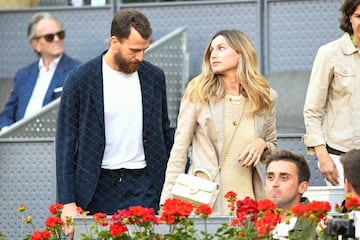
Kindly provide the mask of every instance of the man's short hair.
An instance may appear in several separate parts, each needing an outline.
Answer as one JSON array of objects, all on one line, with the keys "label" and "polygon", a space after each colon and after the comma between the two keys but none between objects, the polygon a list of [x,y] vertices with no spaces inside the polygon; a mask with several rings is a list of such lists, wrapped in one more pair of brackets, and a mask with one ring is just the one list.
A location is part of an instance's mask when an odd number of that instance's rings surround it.
[{"label": "man's short hair", "polygon": [[360,149],[352,149],[340,157],[340,160],[343,166],[344,172],[344,178],[347,179],[352,186],[356,194],[360,195],[360,180],[359,182],[360,174]]},{"label": "man's short hair", "polygon": [[286,161],[291,162],[295,164],[297,169],[298,179],[299,183],[305,181],[309,182],[311,174],[310,173],[310,169],[308,164],[303,155],[299,154],[297,154],[288,150],[276,150],[274,151],[266,157],[266,169],[267,169],[270,163],[274,161]]},{"label": "man's short hair", "polygon": [[120,40],[127,39],[131,32],[131,28],[133,28],[140,34],[143,39],[147,39],[151,38],[152,34],[152,29],[150,23],[148,19],[144,14],[137,10],[133,9],[124,9],[117,12],[113,18],[111,26],[111,36],[115,36]]}]

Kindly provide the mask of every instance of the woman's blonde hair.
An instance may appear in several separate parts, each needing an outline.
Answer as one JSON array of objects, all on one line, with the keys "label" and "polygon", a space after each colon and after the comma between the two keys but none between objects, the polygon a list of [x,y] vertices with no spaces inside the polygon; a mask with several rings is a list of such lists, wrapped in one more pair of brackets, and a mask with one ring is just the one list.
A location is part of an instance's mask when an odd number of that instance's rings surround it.
[{"label": "woman's blonde hair", "polygon": [[236,72],[236,77],[242,89],[242,94],[249,99],[251,106],[251,111],[254,113],[264,113],[269,111],[270,107],[270,87],[268,81],[265,80],[259,72],[258,65],[258,60],[256,52],[249,38],[242,32],[238,30],[221,30],[212,37],[205,51],[201,73],[189,82],[185,95],[187,97],[191,100],[196,100],[202,103],[208,102],[211,97],[215,97],[217,101],[226,95],[225,88],[220,75],[213,72],[210,63],[210,47],[213,40],[220,35],[224,37],[229,46],[239,53],[240,57]]}]

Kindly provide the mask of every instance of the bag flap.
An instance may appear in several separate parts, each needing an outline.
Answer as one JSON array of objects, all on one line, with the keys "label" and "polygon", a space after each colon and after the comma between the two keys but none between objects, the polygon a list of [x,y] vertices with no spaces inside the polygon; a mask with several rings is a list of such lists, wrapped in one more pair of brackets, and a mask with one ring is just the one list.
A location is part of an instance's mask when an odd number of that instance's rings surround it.
[{"label": "bag flap", "polygon": [[216,189],[218,188],[218,184],[214,182],[204,179],[191,175],[183,173],[181,173],[178,177],[176,181],[176,183],[183,185],[190,189],[194,189],[193,192],[196,189],[207,192],[212,192]]}]

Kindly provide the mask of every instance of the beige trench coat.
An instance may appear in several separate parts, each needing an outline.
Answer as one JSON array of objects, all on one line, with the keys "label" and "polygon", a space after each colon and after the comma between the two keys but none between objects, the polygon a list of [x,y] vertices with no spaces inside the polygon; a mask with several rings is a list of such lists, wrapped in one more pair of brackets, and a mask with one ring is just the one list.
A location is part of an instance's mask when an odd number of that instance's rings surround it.
[{"label": "beige trench coat", "polygon": [[[191,163],[188,174],[193,174],[194,169],[202,168],[207,170],[213,177],[217,175],[215,181],[221,186],[218,172],[219,162],[219,158],[223,147],[224,135],[224,100],[222,99],[216,102],[212,99],[206,104],[202,104],[183,98],[181,103],[175,136],[174,144],[171,151],[167,167],[160,203],[161,206],[167,198],[172,198],[171,191],[176,179],[179,174],[184,172],[186,166],[188,153],[191,145]],[[255,120],[256,138],[263,138],[270,150],[275,148],[277,139],[276,130],[276,111],[277,93],[271,89],[271,108],[269,113],[262,115],[256,115]],[[253,174],[253,186],[255,195],[257,199],[264,198],[264,185],[262,179],[261,170],[258,165]],[[217,201],[224,196],[219,196],[213,209],[213,214],[222,214],[220,211],[221,205],[221,201]]]}]

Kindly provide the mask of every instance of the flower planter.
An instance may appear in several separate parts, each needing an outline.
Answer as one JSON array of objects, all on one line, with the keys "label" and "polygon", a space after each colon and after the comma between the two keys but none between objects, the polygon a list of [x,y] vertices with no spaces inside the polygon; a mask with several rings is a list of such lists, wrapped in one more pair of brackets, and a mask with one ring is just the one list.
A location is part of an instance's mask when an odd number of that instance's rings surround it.
[{"label": "flower planter", "polygon": [[[164,204],[158,216],[154,215],[154,209],[138,206],[132,206],[127,209],[120,209],[111,217],[101,212],[88,217],[87,212],[78,208],[78,215],[73,219],[73,223],[65,223],[59,219],[64,205],[56,203],[49,207],[50,215],[45,222],[46,229],[42,231],[35,231],[32,236],[36,239],[49,239],[50,235],[58,237],[65,224],[74,224],[75,230],[74,239],[80,240],[84,237],[88,239],[114,239],[113,238],[126,240],[137,239],[233,239],[240,236],[246,239],[269,239],[277,234],[273,230],[277,224],[281,222],[281,212],[271,200],[267,199],[256,200],[246,197],[242,200],[238,200],[236,193],[230,191],[223,196],[229,204],[229,216],[211,215],[212,209],[205,203],[195,207],[191,203],[176,199],[167,199]],[[302,240],[311,234],[316,235],[314,227],[331,211],[330,200],[336,203],[342,201],[343,189],[337,187],[336,191],[328,187],[324,188],[310,189],[306,196],[312,198],[308,204],[299,204],[293,207],[290,214],[298,218],[302,231],[289,232],[291,239]],[[360,210],[360,203],[357,198],[347,198],[345,208],[355,210]],[[337,206],[333,209],[342,213],[341,207]],[[20,212],[24,215],[26,207],[22,207]],[[310,228],[306,231],[302,226]]]},{"label": "flower planter", "polygon": [[[93,220],[92,216],[87,216],[86,219],[86,223],[85,225],[84,220],[81,216],[77,216],[75,217],[74,218],[74,222],[76,230],[74,238],[74,240],[80,240],[80,233],[86,233],[86,229],[89,225],[94,224],[94,220]],[[207,219],[206,224],[208,233],[215,233],[221,224],[225,223],[229,223],[229,216],[225,216],[219,215],[217,216],[211,216]],[[197,216],[191,216],[188,218],[194,221],[194,226],[198,231],[199,234],[201,231],[205,231],[205,228],[204,219],[201,218]],[[156,225],[155,230],[155,232],[159,233],[164,234],[169,232],[169,226],[165,224],[159,224],[161,225]],[[131,226],[127,226],[130,228],[131,230]]]}]

